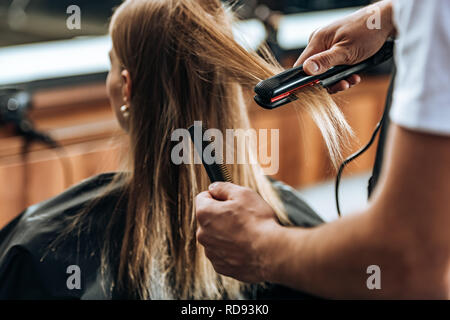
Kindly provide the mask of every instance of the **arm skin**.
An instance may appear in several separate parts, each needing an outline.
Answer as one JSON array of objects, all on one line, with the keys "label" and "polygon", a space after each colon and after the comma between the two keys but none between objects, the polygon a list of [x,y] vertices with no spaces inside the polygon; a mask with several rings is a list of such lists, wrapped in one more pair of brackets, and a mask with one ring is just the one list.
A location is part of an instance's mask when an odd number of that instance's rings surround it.
[{"label": "arm skin", "polygon": [[[362,212],[313,229],[307,229],[279,226],[271,209],[258,195],[249,189],[226,183],[213,184],[209,191],[197,196],[198,239],[217,272],[248,282],[270,281],[288,286],[327,298],[441,298],[450,299],[450,202],[450,138],[409,131],[394,125],[389,134],[385,169],[370,205]],[[369,290],[365,284],[369,275],[366,271],[369,265],[378,265],[381,269],[381,290]]]},{"label": "arm skin", "polygon": [[[408,131],[399,127],[395,127],[390,131],[389,144],[386,157],[389,161],[373,199],[366,210],[360,214],[337,221],[312,230],[277,228],[272,235],[276,239],[266,244],[271,259],[265,263],[266,276],[269,280],[282,283],[326,297],[339,298],[450,298],[450,216],[450,138],[440,137]],[[380,266],[382,290],[368,290],[366,286],[367,273],[366,268],[373,264]]]}]

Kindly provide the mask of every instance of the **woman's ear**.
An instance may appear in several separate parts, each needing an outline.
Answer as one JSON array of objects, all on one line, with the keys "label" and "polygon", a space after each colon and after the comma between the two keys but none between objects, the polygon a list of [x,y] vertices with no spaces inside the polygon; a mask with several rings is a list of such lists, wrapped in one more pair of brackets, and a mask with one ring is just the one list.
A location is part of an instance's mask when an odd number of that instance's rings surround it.
[{"label": "woman's ear", "polygon": [[121,72],[122,84],[123,82],[122,91],[122,95],[124,99],[126,104],[128,105],[130,101],[131,97],[132,89],[132,84],[131,77],[129,71],[125,69]]}]

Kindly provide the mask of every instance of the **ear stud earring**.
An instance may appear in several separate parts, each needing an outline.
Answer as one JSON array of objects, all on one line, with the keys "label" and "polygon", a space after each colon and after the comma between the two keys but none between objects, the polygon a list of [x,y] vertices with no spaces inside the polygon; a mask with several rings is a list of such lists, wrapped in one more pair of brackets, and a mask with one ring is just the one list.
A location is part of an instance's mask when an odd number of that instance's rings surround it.
[{"label": "ear stud earring", "polygon": [[130,113],[129,112],[129,107],[127,105],[123,105],[120,109],[120,110],[122,114],[125,119],[129,118]]}]

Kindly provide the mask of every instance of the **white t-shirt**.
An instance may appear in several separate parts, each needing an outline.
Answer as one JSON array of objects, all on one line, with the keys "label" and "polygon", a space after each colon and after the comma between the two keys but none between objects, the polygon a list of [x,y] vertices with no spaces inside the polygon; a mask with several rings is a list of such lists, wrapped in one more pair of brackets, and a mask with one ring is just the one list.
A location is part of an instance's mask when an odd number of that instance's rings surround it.
[{"label": "white t-shirt", "polygon": [[394,0],[394,20],[398,33],[395,56],[397,68],[397,74],[392,109],[390,115],[392,121],[403,127],[419,131],[450,136],[450,0]]}]

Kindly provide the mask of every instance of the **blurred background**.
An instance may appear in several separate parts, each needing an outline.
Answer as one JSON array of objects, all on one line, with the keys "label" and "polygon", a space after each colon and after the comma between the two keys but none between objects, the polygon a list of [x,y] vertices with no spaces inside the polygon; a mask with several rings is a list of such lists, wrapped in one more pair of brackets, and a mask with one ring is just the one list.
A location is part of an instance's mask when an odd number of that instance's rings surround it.
[{"label": "blurred background", "polygon": [[[122,0],[0,0],[0,228],[28,206],[49,198],[61,192],[67,187],[98,173],[118,170],[121,160],[119,156],[124,138],[111,111],[104,84],[109,67],[108,52],[111,46],[107,33],[109,20],[114,8],[120,4]],[[234,9],[241,20],[234,26],[235,37],[246,48],[255,50],[266,40],[279,61],[286,67],[291,67],[306,45],[310,34],[316,29],[357,10],[373,1],[351,0],[235,0]],[[304,117],[300,125],[295,110],[289,106],[269,112],[251,104],[249,111],[254,128],[280,129],[280,171],[275,177],[295,187],[327,221],[336,218],[332,180],[335,174],[332,168],[319,132],[310,119]],[[347,92],[336,95],[335,99],[355,131],[356,138],[347,154],[351,154],[368,141],[383,111],[392,66],[388,63],[363,76],[363,83]],[[365,205],[367,181],[374,162],[375,146],[346,169],[341,195],[343,212],[350,212]],[[67,20],[74,12],[66,12],[73,4],[81,9],[81,29],[68,29]]]}]

